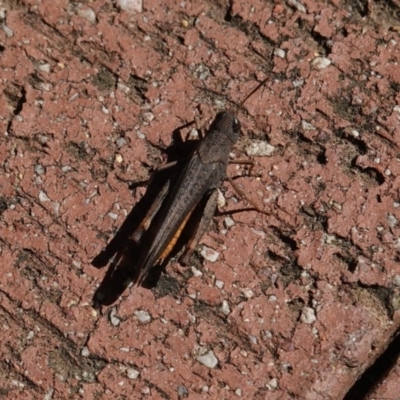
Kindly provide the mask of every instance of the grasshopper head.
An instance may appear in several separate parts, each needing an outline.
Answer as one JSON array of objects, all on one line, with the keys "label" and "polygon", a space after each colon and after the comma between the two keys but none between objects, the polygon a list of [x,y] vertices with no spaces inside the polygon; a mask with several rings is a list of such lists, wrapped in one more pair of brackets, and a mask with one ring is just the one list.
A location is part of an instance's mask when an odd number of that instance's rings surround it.
[{"label": "grasshopper head", "polygon": [[232,143],[236,143],[239,137],[240,132],[241,128],[241,124],[236,115],[236,114],[230,111],[222,112],[218,113],[213,122],[209,130],[216,130],[224,133],[229,139]]}]

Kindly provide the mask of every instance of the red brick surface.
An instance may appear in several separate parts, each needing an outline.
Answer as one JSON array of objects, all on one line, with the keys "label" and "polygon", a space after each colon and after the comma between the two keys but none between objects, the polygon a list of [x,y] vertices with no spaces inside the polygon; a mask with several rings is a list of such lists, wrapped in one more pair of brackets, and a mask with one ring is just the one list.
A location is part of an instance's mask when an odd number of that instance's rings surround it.
[{"label": "red brick surface", "polygon": [[[400,69],[399,4],[369,1],[231,1],[144,1],[143,12],[132,15],[103,0],[80,3],[57,0],[10,0],[0,3],[0,167],[1,335],[0,389],[9,399],[70,398],[233,399],[341,399],[388,345],[399,326],[400,292],[399,240]],[[90,306],[93,294],[106,273],[90,264],[112,238],[145,189],[129,190],[129,182],[146,179],[164,157],[160,149],[171,145],[173,130],[197,118],[207,127],[217,110],[237,104],[266,77],[268,82],[245,103],[246,113],[239,114],[245,134],[236,147],[234,157],[244,159],[251,142],[266,141],[275,148],[269,157],[254,157],[259,178],[240,177],[234,181],[271,216],[252,211],[229,214],[235,223],[227,225],[224,216],[219,216],[203,243],[218,253],[218,261],[197,263],[185,268],[171,261],[166,272],[177,288],[161,295],[162,289],[131,288],[101,315]],[[376,390],[376,398],[396,398],[398,364]],[[247,207],[230,186],[225,184],[226,211]],[[219,362],[213,369],[203,365],[197,358],[211,351]],[[232,176],[242,173],[234,164],[227,171]]]}]

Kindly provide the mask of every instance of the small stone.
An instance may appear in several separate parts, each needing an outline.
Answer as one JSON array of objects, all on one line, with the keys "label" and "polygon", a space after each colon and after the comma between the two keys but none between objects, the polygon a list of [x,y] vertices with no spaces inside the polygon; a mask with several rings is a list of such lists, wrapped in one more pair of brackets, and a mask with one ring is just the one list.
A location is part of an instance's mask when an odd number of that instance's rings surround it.
[{"label": "small stone", "polygon": [[218,364],[218,360],[214,354],[213,351],[209,351],[209,352],[201,356],[197,357],[197,361],[209,368],[215,368]]},{"label": "small stone", "polygon": [[388,214],[387,219],[387,221],[390,227],[392,227],[392,228],[396,226],[398,222],[397,218],[392,214]]},{"label": "small stone", "polygon": [[37,164],[34,168],[35,173],[39,175],[40,175],[44,174],[45,170],[43,166],[38,164],[38,166]]},{"label": "small stone", "polygon": [[223,300],[222,303],[221,308],[220,306],[220,311],[225,315],[229,315],[231,312],[228,301],[227,300]]},{"label": "small stone", "polygon": [[113,326],[118,326],[120,323],[120,319],[116,316],[117,312],[116,308],[114,307],[113,307],[110,313],[110,321]]},{"label": "small stone", "polygon": [[266,385],[267,389],[271,391],[276,390],[278,386],[278,380],[275,378],[271,379]]},{"label": "small stone", "polygon": [[178,396],[180,397],[184,397],[188,396],[189,393],[188,392],[187,388],[183,385],[179,385],[178,388]]},{"label": "small stone", "polygon": [[8,38],[12,37],[14,34],[13,30],[3,23],[1,26],[3,30]]},{"label": "small stone", "polygon": [[41,64],[36,68],[40,71],[45,73],[49,73],[51,69],[51,67],[49,63],[43,63],[45,64]]},{"label": "small stone", "polygon": [[121,138],[117,139],[116,144],[118,148],[120,148],[126,145],[127,143],[126,139],[123,137],[119,137]]},{"label": "small stone", "polygon": [[286,54],[284,50],[279,48],[276,48],[274,51],[274,55],[283,59],[285,58]]},{"label": "small stone", "polygon": [[275,147],[263,141],[258,140],[254,140],[245,150],[247,155],[250,156],[256,156],[260,157],[265,156],[270,156],[275,151]]},{"label": "small stone", "polygon": [[248,289],[244,288],[246,289],[241,289],[241,291],[246,298],[252,298],[254,296],[254,292],[250,289]]},{"label": "small stone", "polygon": [[138,378],[140,374],[140,372],[132,368],[128,368],[126,372],[127,372],[127,377],[130,379],[134,380]]},{"label": "small stone", "polygon": [[219,253],[216,251],[204,245],[202,251],[201,249],[201,254],[204,259],[210,262],[216,262],[219,256]]},{"label": "small stone", "polygon": [[192,265],[191,270],[193,274],[193,276],[197,277],[201,277],[203,274],[202,272],[193,266]]},{"label": "small stone", "polygon": [[241,397],[242,393],[242,390],[239,388],[235,390],[235,395],[239,397]]},{"label": "small stone", "polygon": [[395,275],[394,280],[394,285],[400,287],[400,275]]},{"label": "small stone", "polygon": [[81,355],[84,357],[88,357],[90,354],[89,350],[86,346],[84,347],[83,347],[81,351]]},{"label": "small stone", "polygon": [[288,0],[288,4],[291,6],[292,6],[302,13],[306,13],[306,8],[297,0]]},{"label": "small stone", "polygon": [[147,311],[141,310],[136,310],[134,313],[140,322],[144,324],[148,323],[151,321],[151,317],[149,313]]},{"label": "small stone", "polygon": [[325,57],[316,57],[313,61],[312,59],[311,65],[318,69],[324,69],[330,65],[331,64],[331,60]]},{"label": "small stone", "polygon": [[216,280],[215,282],[215,286],[219,289],[222,289],[224,286],[224,282],[220,280]]},{"label": "small stone", "polygon": [[257,344],[257,339],[256,337],[252,335],[248,335],[248,338],[251,343],[255,345]]},{"label": "small stone", "polygon": [[115,159],[116,162],[118,163],[122,163],[123,159],[123,158],[120,154],[116,154]]},{"label": "small stone", "polygon": [[39,200],[40,202],[44,202],[51,201],[50,199],[44,191],[40,191],[39,194]]},{"label": "small stone", "polygon": [[302,311],[301,317],[301,321],[307,324],[311,324],[315,322],[316,321],[315,310],[309,307],[304,307]]},{"label": "small stone", "polygon": [[217,203],[219,208],[223,208],[226,204],[226,202],[225,198],[220,190],[218,188],[218,194]]},{"label": "small stone", "polygon": [[302,120],[302,128],[304,131],[311,130],[316,130],[316,128],[310,123],[304,120]]},{"label": "small stone", "polygon": [[141,13],[143,9],[143,4],[142,0],[117,0],[116,3],[122,11],[124,11],[130,13]]},{"label": "small stone", "polygon": [[230,217],[226,217],[224,220],[224,224],[227,229],[228,229],[233,226],[235,225],[235,221],[231,218]]},{"label": "small stone", "polygon": [[117,220],[118,219],[118,215],[114,213],[110,212],[107,214],[111,219]]},{"label": "small stone", "polygon": [[78,15],[88,20],[89,22],[94,23],[96,22],[96,16],[95,12],[91,8],[80,5],[77,11]]}]

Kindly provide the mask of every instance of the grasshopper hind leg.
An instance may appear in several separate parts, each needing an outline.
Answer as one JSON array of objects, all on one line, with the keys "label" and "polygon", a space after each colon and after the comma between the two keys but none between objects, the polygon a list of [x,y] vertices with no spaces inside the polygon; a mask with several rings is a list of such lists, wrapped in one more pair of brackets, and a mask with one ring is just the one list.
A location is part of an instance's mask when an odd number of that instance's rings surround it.
[{"label": "grasshopper hind leg", "polygon": [[211,221],[213,217],[217,204],[218,192],[215,188],[206,198],[205,204],[203,209],[203,213],[196,227],[192,231],[192,235],[185,248],[184,252],[181,256],[179,260],[183,265],[187,265],[191,257],[199,242],[204,234],[208,229]]}]

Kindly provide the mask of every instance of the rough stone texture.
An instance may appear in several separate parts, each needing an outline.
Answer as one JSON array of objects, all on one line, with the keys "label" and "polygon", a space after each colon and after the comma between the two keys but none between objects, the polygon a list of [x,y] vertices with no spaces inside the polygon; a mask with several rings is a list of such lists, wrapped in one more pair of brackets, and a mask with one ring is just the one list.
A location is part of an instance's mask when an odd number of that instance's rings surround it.
[{"label": "rough stone texture", "polygon": [[[400,231],[399,164],[400,140],[400,26],[398,2],[358,1],[223,1],[144,1],[142,14],[124,13],[110,1],[96,0],[83,4],[59,0],[10,0],[1,2],[0,57],[0,246],[2,271],[0,283],[1,337],[0,387],[9,399],[62,398],[106,399],[110,398],[193,399],[207,398],[288,399],[340,399],[387,346],[400,323]],[[255,157],[257,178],[239,177],[235,182],[271,216],[250,211],[230,214],[235,223],[226,229],[222,215],[202,242],[219,253],[217,262],[204,261],[197,275],[171,261],[166,271],[178,288],[160,297],[161,289],[130,288],[114,306],[99,314],[91,306],[92,295],[106,272],[91,265],[145,190],[129,191],[129,182],[148,178],[150,169],[162,163],[162,149],[171,144],[173,130],[197,118],[207,127],[218,109],[235,106],[266,77],[268,81],[245,104],[246,113],[239,112],[244,134],[234,153],[240,159],[253,140],[266,141],[276,150],[268,157]],[[242,209],[247,204],[226,184],[226,210]],[[211,370],[196,360],[210,350],[218,360],[218,366]],[[395,398],[395,390],[383,383],[375,397]],[[229,166],[230,176],[240,175],[243,166]],[[137,309],[147,313],[146,324],[138,321]],[[398,377],[398,364],[390,375]]]}]

